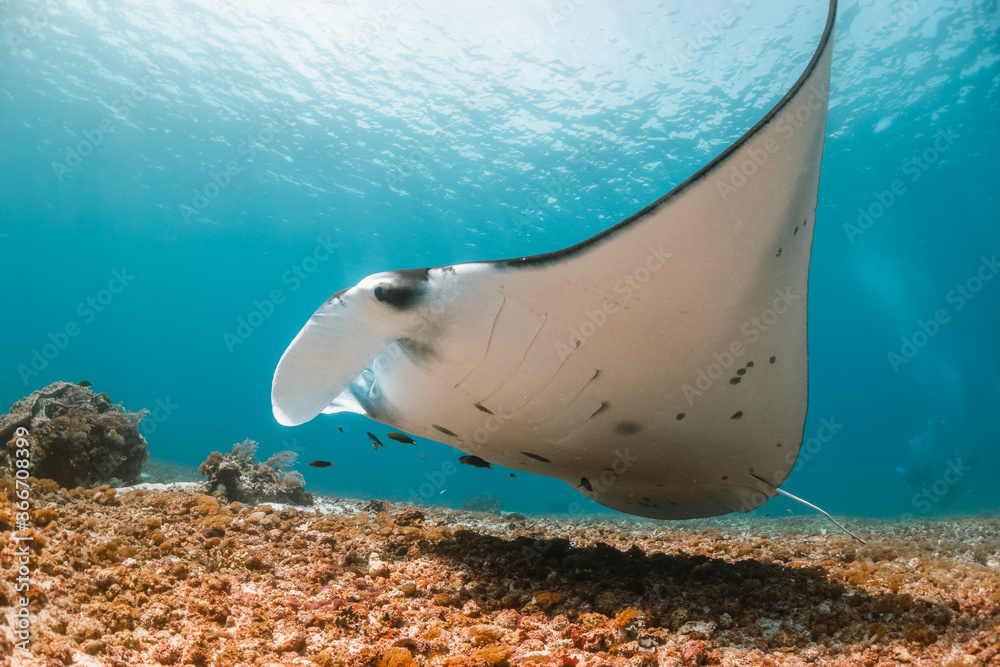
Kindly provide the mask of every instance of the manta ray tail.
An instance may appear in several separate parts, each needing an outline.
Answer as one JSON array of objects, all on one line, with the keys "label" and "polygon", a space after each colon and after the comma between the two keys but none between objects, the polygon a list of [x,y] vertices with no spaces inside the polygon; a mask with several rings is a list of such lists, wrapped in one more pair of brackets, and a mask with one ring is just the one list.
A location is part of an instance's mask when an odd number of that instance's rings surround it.
[{"label": "manta ray tail", "polygon": [[[813,508],[822,514],[835,524],[844,532],[849,535],[862,544],[865,544],[866,542],[853,533],[839,522],[831,515],[821,508],[780,488],[769,485],[774,491],[791,499]],[[762,482],[766,484],[768,483],[757,477]]]}]

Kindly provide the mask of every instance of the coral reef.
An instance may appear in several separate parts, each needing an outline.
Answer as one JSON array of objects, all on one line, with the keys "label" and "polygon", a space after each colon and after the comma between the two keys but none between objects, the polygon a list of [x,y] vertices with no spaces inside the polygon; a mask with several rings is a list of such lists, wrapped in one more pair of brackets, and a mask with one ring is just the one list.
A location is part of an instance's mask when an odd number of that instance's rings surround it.
[{"label": "coral reef", "polygon": [[304,479],[300,472],[285,469],[295,464],[298,455],[289,451],[278,452],[262,463],[255,456],[258,443],[248,439],[240,443],[236,443],[230,453],[223,455],[219,452],[212,452],[199,467],[199,472],[208,478],[206,493],[211,494],[220,490],[228,501],[255,504],[263,502],[275,502],[302,505],[312,504],[311,495],[304,490]]},{"label": "coral reef", "polygon": [[[394,511],[365,511],[366,501],[317,499],[316,510],[246,505],[202,494],[101,488],[65,490],[30,478],[33,508],[29,558],[32,635],[30,654],[13,649],[10,610],[0,628],[0,662],[25,667],[61,665],[247,667],[299,664],[326,667],[554,667],[731,665],[769,667],[816,664],[838,667],[1000,665],[1000,519],[982,518],[901,524],[854,521],[869,542],[863,546],[842,535],[822,535],[818,525],[772,521],[750,531],[741,516],[710,524],[535,518],[513,524],[506,517],[424,506],[419,516],[400,502]],[[4,531],[0,582],[14,582],[20,566]],[[0,583],[0,605],[13,604],[13,583]],[[10,480],[0,480],[10,499],[16,497]],[[0,531],[11,529],[11,517],[0,516]]]},{"label": "coral reef", "polygon": [[30,447],[29,469],[35,477],[54,480],[62,487],[133,484],[138,480],[143,463],[147,460],[147,444],[137,427],[147,411],[127,412],[119,405],[113,405],[105,393],[95,393],[88,387],[66,382],[56,382],[14,403],[8,414],[0,416],[0,441],[6,445],[0,457],[0,463],[9,468],[14,456],[16,428],[27,428]]}]

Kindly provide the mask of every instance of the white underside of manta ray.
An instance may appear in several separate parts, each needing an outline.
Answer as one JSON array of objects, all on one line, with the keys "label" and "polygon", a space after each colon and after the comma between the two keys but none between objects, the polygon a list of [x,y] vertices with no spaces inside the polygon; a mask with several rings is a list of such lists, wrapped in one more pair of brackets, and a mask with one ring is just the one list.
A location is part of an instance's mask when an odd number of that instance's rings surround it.
[{"label": "white underside of manta ray", "polygon": [[311,317],[282,356],[273,378],[272,401],[275,418],[284,425],[299,425],[322,413],[353,412],[509,467],[562,479],[594,501],[623,512],[667,520],[751,511],[775,495],[797,459],[808,407],[807,284],[827,112],[835,4],[831,1],[827,23],[812,59],[794,86],[760,122],[699,172],[645,209],[592,238],[558,252],[527,257],[375,274],[334,295]]}]

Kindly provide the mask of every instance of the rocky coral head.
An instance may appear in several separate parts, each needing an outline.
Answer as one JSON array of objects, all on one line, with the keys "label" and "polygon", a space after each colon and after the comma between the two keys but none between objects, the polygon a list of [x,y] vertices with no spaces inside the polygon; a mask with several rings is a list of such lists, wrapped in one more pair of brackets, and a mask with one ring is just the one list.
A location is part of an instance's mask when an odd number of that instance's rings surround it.
[{"label": "rocky coral head", "polygon": [[201,474],[207,477],[206,492],[210,494],[220,490],[229,502],[240,502],[250,505],[265,502],[278,502],[302,505],[312,504],[312,497],[304,490],[305,480],[299,472],[285,469],[295,463],[297,455],[290,451],[277,452],[262,463],[255,456],[258,446],[257,442],[248,439],[234,445],[230,453],[224,455],[213,451],[199,467]]},{"label": "rocky coral head", "polygon": [[94,486],[102,484],[132,484],[137,481],[143,464],[148,458],[147,443],[137,427],[148,411],[128,412],[119,404],[112,404],[106,393],[94,393],[89,387],[67,382],[56,382],[14,403],[8,414],[0,416],[0,441],[6,444],[2,463],[9,467],[16,447],[14,433],[19,426],[27,429],[30,446],[29,470],[34,477],[54,480],[63,487]]}]

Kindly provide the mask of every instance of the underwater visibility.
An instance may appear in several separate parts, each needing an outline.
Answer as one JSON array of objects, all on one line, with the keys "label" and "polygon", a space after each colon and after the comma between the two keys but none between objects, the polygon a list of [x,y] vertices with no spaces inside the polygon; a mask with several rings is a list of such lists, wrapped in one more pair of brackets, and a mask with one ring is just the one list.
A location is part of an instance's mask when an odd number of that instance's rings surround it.
[{"label": "underwater visibility", "polygon": [[0,511],[0,665],[368,666],[643,665],[1000,665],[1000,279],[996,178],[1000,170],[1000,10],[994,0],[765,3],[578,0],[472,4],[442,1],[106,3],[13,0],[2,5],[0,249],[10,316],[4,334],[0,474],[8,501]]}]

